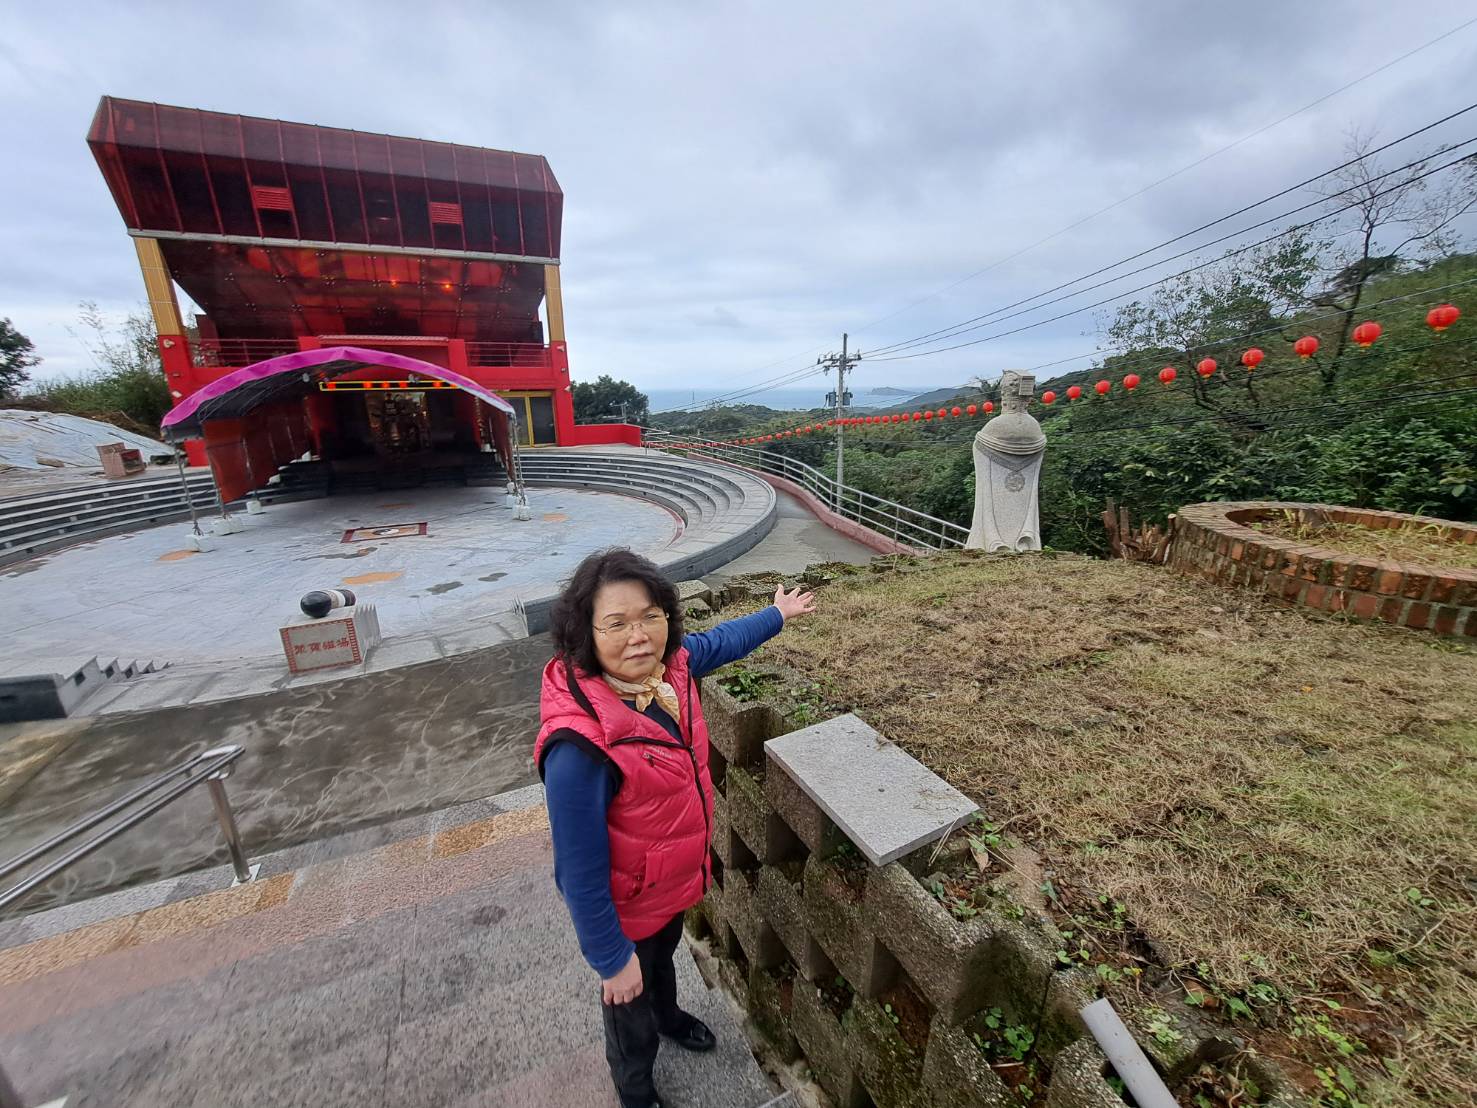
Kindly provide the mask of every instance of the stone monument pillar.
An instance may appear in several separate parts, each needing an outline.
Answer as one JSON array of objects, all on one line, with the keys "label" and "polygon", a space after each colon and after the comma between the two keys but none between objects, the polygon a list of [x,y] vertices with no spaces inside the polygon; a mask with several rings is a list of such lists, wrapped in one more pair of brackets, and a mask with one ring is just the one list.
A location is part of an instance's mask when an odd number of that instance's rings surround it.
[{"label": "stone monument pillar", "polygon": [[975,438],[973,446],[976,486],[973,522],[965,547],[993,552],[998,550],[1021,551],[1041,549],[1038,503],[1038,486],[1046,440],[1038,422],[1026,409],[1034,391],[1034,376],[1006,370],[1002,378],[1001,391],[1002,413],[986,423]]}]

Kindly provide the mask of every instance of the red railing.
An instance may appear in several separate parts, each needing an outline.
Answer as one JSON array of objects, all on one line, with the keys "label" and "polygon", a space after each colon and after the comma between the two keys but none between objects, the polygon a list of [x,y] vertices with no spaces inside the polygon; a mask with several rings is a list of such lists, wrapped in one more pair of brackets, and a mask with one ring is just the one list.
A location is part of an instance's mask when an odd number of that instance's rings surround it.
[{"label": "red railing", "polygon": [[549,350],[540,344],[479,341],[467,341],[466,346],[468,362],[471,366],[490,367],[503,366],[529,368],[546,368],[550,365]]},{"label": "red railing", "polygon": [[[298,339],[221,339],[199,340],[191,344],[193,365],[203,367],[240,367],[299,350]],[[546,369],[552,364],[549,349],[537,343],[517,343],[482,341],[467,341],[466,348],[468,362],[471,366]],[[444,338],[432,339],[413,336],[318,336],[325,345],[361,345],[373,347],[412,346],[447,342]]]},{"label": "red railing", "polygon": [[278,356],[297,352],[299,347],[296,339],[213,339],[196,341],[191,344],[193,365],[201,367],[241,367]]}]

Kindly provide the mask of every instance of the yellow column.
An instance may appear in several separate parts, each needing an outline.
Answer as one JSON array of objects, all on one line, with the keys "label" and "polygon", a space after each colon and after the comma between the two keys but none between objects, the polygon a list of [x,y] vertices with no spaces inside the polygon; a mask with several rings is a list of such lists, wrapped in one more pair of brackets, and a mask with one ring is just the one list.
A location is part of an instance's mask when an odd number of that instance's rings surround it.
[{"label": "yellow column", "polygon": [[558,265],[544,265],[546,307],[549,333],[547,337],[549,344],[566,342],[559,269]]},{"label": "yellow column", "polygon": [[134,240],[150,307],[158,335],[163,336],[183,336],[185,332],[170,275],[157,239],[135,236]]}]

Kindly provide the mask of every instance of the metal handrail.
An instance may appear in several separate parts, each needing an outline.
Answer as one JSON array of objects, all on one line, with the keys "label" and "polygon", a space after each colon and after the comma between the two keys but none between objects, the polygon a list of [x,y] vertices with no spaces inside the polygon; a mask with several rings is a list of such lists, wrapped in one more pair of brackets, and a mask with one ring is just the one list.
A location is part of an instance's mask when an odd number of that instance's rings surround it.
[{"label": "metal handrail", "polygon": [[225,790],[224,781],[245,749],[232,743],[198,754],[0,866],[0,879],[18,871],[158,792],[157,796],[26,879],[0,894],[0,911],[8,907],[45,882],[151,816],[202,782],[207,785],[224,835],[238,884],[252,881],[252,871],[245,854],[238,829]]},{"label": "metal handrail", "polygon": [[[939,549],[964,546],[969,534],[968,528],[835,481],[820,470],[785,456],[752,447],[721,444],[712,440],[700,440],[702,445],[686,445],[680,450],[667,440],[670,433],[648,431],[645,444],[656,449],[697,456],[777,473],[805,487],[842,516],[890,536],[901,543]],[[694,444],[691,436],[682,439],[684,444]]]}]

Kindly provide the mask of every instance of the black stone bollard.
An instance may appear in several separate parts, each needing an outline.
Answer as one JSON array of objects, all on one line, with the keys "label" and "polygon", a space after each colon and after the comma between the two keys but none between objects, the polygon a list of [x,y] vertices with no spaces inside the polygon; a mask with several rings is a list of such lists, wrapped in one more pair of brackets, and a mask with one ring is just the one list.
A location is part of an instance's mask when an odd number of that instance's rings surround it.
[{"label": "black stone bollard", "polygon": [[340,590],[315,590],[304,594],[300,601],[301,610],[311,618],[323,618],[333,609],[354,605],[356,601],[353,592],[346,589]]}]

